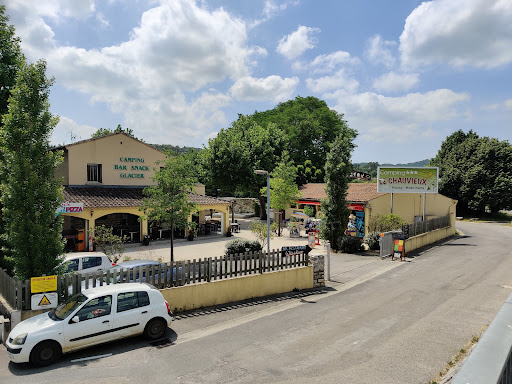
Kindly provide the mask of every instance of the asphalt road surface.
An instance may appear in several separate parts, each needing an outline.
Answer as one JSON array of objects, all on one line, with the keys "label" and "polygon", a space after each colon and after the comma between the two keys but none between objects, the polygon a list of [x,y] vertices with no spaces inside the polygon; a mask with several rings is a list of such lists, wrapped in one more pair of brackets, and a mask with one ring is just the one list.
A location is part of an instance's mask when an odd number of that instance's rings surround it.
[{"label": "asphalt road surface", "polygon": [[[229,306],[212,311],[197,312],[177,319],[160,345],[151,345],[142,338],[132,338],[66,355],[54,366],[43,369],[9,363],[5,349],[0,349],[0,383],[294,383],[359,383],[400,384],[429,383],[464,344],[490,323],[512,290],[512,228],[497,224],[459,222],[457,226],[465,235],[432,248],[403,263],[386,260],[372,278],[359,280],[355,283],[334,283],[324,291],[302,294],[278,299],[272,298],[238,306]],[[74,362],[81,358],[108,354],[98,359]]]}]

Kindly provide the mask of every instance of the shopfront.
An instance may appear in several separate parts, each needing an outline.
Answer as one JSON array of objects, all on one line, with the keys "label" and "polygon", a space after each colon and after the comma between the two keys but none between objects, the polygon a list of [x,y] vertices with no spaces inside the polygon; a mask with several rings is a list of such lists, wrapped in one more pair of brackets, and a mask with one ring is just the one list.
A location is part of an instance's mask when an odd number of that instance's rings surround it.
[{"label": "shopfront", "polygon": [[[79,251],[92,250],[92,234],[95,226],[103,225],[113,228],[114,234],[121,236],[129,242],[141,242],[146,235],[156,239],[170,237],[170,228],[164,223],[150,223],[144,218],[144,214],[139,208],[144,197],[143,191],[145,187],[155,184],[153,177],[159,166],[158,162],[165,159],[165,154],[151,146],[122,133],[118,133],[74,143],[58,148],[64,151],[64,161],[58,168],[55,176],[64,182],[64,207],[60,212],[64,217],[63,235],[67,241],[66,249]],[[228,227],[230,202],[225,201],[204,195],[204,186],[198,185],[195,193],[190,193],[190,198],[197,206],[200,212],[213,211],[218,212],[220,233],[225,233]],[[74,210],[65,208],[79,205],[83,208]],[[177,233],[179,237],[186,233]]]}]

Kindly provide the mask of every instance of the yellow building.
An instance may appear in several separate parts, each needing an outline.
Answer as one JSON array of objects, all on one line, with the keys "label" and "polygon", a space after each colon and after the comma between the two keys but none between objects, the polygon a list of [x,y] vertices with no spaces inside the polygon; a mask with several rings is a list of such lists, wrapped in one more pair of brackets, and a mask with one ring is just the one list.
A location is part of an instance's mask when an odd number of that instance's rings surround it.
[{"label": "yellow building", "polygon": [[[158,166],[157,162],[165,159],[165,154],[151,146],[122,133],[118,133],[69,144],[58,148],[64,152],[64,161],[58,168],[55,176],[61,179],[65,187],[62,213],[64,217],[63,235],[69,240],[69,247],[79,250],[88,250],[91,246],[91,232],[96,225],[113,226],[115,234],[125,236],[132,242],[142,241],[146,234],[154,238],[170,237],[170,229],[163,223],[149,223],[144,219],[138,220],[145,215],[139,209],[143,196],[143,189],[147,186],[155,184],[153,177]],[[190,194],[190,199],[197,204],[198,210],[195,218],[204,234],[212,228],[219,229],[223,234],[227,231],[231,202],[206,196],[204,185],[196,185],[196,194]],[[205,213],[220,213],[219,223],[207,223]]]},{"label": "yellow building", "polygon": [[[423,220],[423,213],[425,212],[425,220],[450,215],[451,232],[455,233],[455,210],[457,201],[437,193],[427,193],[425,201],[423,193],[377,193],[377,183],[349,183],[347,195],[348,208],[355,217],[358,234],[361,238],[368,233],[372,220],[378,215],[388,215],[392,213],[399,215],[410,224]],[[311,205],[317,207],[317,218],[321,209],[321,200],[326,198],[325,183],[310,183],[299,188],[302,195],[295,208],[286,209],[286,218],[290,217],[292,213],[297,211],[302,212],[305,205]]]}]

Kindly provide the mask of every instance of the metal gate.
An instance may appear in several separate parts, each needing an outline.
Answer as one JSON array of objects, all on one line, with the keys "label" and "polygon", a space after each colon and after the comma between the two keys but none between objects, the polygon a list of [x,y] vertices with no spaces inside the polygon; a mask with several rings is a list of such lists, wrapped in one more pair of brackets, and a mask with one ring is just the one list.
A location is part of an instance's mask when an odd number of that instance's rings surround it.
[{"label": "metal gate", "polygon": [[402,232],[398,231],[394,231],[386,232],[382,233],[382,234],[379,240],[380,248],[380,257],[382,258],[390,256],[393,254],[393,235],[396,235]]}]

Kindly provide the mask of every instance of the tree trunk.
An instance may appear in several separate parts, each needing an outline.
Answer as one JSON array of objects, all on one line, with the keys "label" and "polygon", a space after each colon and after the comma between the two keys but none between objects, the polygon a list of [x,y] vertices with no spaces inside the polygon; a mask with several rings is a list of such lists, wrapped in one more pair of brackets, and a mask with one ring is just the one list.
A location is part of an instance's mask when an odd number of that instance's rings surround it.
[{"label": "tree trunk", "polygon": [[174,233],[174,225],[175,224],[171,225],[171,233],[170,250],[170,261],[171,263],[174,262],[174,251],[173,247]]},{"label": "tree trunk", "polygon": [[258,194],[258,198],[260,202],[260,219],[262,220],[266,220],[267,216],[266,207],[266,197],[265,197],[260,194]]}]

